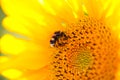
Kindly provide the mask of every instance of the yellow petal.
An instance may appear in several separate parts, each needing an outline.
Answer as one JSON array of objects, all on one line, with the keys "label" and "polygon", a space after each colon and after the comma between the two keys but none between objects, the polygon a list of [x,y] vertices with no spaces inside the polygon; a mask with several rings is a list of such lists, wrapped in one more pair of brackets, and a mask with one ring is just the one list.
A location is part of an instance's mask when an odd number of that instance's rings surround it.
[{"label": "yellow petal", "polygon": [[[75,20],[75,16],[74,16],[72,8],[67,4],[66,0],[59,0],[61,1],[56,0],[52,0],[48,1],[50,0],[43,0],[45,1],[40,0],[42,1],[41,5],[43,6],[44,10],[48,11],[46,12],[51,12],[51,14],[57,16],[55,17],[61,18],[64,20],[62,21],[70,22],[74,22]],[[67,14],[67,15],[66,16],[66,14]]]},{"label": "yellow petal", "polygon": [[[34,18],[38,18],[40,14],[45,14],[47,11],[47,14],[51,14],[58,17],[62,18],[67,21],[71,22],[72,21],[70,20],[75,21],[74,15],[71,8],[70,7],[66,2],[65,0],[57,1],[53,0],[49,1],[45,1],[45,0],[44,1],[40,0],[30,0],[29,3],[30,4],[25,4],[28,3],[28,0],[23,0],[19,1],[13,0],[12,1],[6,0],[2,0],[2,7],[4,12],[8,15],[12,15],[16,16],[17,15],[25,17],[25,16],[28,17]],[[68,14],[65,16],[63,15]],[[57,7],[54,7],[55,6]]]},{"label": "yellow petal", "polygon": [[[2,3],[2,7],[4,11],[7,15],[16,15],[27,16],[31,17],[29,16],[35,16],[33,17],[38,16],[35,14],[39,14],[36,12],[40,11],[39,12],[41,11],[40,5],[38,1],[39,0],[29,0],[31,1],[26,0],[22,0],[18,1],[14,0],[8,1],[10,0],[2,0],[1,3]],[[29,4],[26,4],[27,3]]]},{"label": "yellow petal", "polygon": [[24,19],[19,17],[19,19],[18,21],[17,19],[18,17],[14,17],[16,16],[12,17],[8,17],[4,18],[3,23],[2,23],[6,29],[12,32],[16,32],[23,35],[30,36],[30,32],[28,30],[26,26],[29,25],[29,22]]},{"label": "yellow petal", "polygon": [[9,79],[14,79],[19,78],[22,74],[22,72],[18,70],[14,69],[9,69],[4,71],[1,73],[4,77],[5,77]]},{"label": "yellow petal", "polygon": [[0,56],[0,63],[3,63],[9,60],[9,58],[5,56]]},{"label": "yellow petal", "polygon": [[48,77],[50,73],[49,70],[49,66],[46,66],[38,70],[34,71],[30,71],[26,73],[24,73],[26,74],[22,77],[25,78],[28,80],[50,80],[50,77]]},{"label": "yellow petal", "polygon": [[[14,37],[8,34],[6,35],[4,35],[1,39],[1,47],[2,53],[14,55],[16,55],[20,53],[26,49],[25,44],[26,44],[23,40],[17,39]],[[14,45],[13,46],[13,44],[14,44]]]},{"label": "yellow petal", "polygon": [[102,6],[101,2],[98,0],[89,0],[91,1],[87,0],[82,0],[84,6],[85,6],[88,13],[88,15],[93,16],[99,19],[100,17],[101,6]]},{"label": "yellow petal", "polygon": [[82,15],[80,16],[84,15],[84,12],[82,8],[82,4],[81,0],[67,0],[68,5],[72,8],[72,13],[74,14],[75,18],[79,18],[79,15]]},{"label": "yellow petal", "polygon": [[16,56],[10,57],[10,60],[4,63],[0,64],[1,66],[0,65],[0,70],[7,69],[5,68],[15,67],[25,69],[23,68],[28,69],[36,69],[40,68],[44,66],[50,62],[51,58],[50,58],[53,51],[51,50],[53,49],[49,49],[42,47],[44,46],[39,46],[39,44],[35,44],[31,42],[27,41],[20,40],[13,37],[9,35],[5,35],[2,39],[1,43],[2,45],[2,52],[6,53],[10,55],[11,54]]}]

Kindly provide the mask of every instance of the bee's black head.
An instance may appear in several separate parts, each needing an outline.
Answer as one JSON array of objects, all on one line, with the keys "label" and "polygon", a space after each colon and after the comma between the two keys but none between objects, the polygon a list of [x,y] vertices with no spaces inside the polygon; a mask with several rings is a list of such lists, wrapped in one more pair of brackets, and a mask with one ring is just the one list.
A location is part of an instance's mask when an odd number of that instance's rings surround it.
[{"label": "bee's black head", "polygon": [[67,38],[66,34],[64,32],[60,31],[56,31],[56,33],[55,31],[50,41],[50,44],[53,48],[56,44],[57,42],[59,45],[59,46],[63,44],[64,43],[58,43],[61,42],[60,39],[65,38],[63,39]]}]

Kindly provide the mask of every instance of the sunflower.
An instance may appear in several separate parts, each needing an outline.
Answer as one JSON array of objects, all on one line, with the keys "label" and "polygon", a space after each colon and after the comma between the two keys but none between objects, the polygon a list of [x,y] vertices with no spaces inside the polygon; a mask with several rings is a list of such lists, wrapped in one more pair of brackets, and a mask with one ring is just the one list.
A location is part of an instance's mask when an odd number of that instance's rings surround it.
[{"label": "sunflower", "polygon": [[8,79],[13,80],[119,80],[120,78],[120,60],[119,62],[120,54],[120,31],[120,11],[119,7],[120,1],[118,0],[105,0],[107,1],[101,0],[28,0],[1,0],[1,5],[3,10],[6,15],[2,23],[3,25],[9,33],[4,35],[1,40],[1,49],[4,56],[0,56],[0,74]]}]

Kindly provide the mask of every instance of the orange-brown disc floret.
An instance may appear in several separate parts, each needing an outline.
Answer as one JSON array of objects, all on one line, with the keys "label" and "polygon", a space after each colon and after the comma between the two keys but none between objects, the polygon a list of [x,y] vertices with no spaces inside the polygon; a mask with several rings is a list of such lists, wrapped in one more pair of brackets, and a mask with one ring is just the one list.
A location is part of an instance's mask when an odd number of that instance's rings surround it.
[{"label": "orange-brown disc floret", "polygon": [[56,53],[55,51],[53,57],[53,62],[51,62],[51,69],[52,75],[50,74],[52,76],[52,80],[114,80],[115,78],[115,74],[117,67],[117,56],[118,46],[118,42],[112,31],[109,26],[104,23],[104,21],[95,19],[96,18],[85,17],[80,19],[79,20],[78,22],[69,24],[66,30],[64,31],[63,31],[65,35],[60,37],[59,38],[56,42],[54,48],[56,49]]}]

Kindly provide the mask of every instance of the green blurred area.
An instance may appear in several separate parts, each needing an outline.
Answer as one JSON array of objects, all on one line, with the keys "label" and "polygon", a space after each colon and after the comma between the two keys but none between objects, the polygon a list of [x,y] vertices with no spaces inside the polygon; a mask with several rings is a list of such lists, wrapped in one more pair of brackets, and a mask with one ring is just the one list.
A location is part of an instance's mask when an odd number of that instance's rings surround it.
[{"label": "green blurred area", "polygon": [[0,9],[0,38],[4,33],[4,29],[2,25],[2,20],[5,16],[5,14],[3,12],[1,8]]},{"label": "green blurred area", "polygon": [[1,75],[0,76],[0,80],[9,80],[7,79]]},{"label": "green blurred area", "polygon": [[[2,21],[5,16],[5,15],[2,10],[0,6],[0,39],[4,33],[5,30],[2,25]],[[0,51],[0,56],[2,56],[3,55]],[[1,49],[1,45],[0,47]],[[0,80],[1,80],[1,79],[0,78]]]},{"label": "green blurred area", "polygon": [[[0,39],[5,32],[3,31],[5,31],[2,25],[2,21],[5,16],[5,15],[2,10],[0,7]],[[0,75],[0,80],[9,80],[4,77],[5,76]],[[3,55],[0,51],[0,56],[4,56]],[[1,46],[0,45],[0,47],[1,47]]]}]

